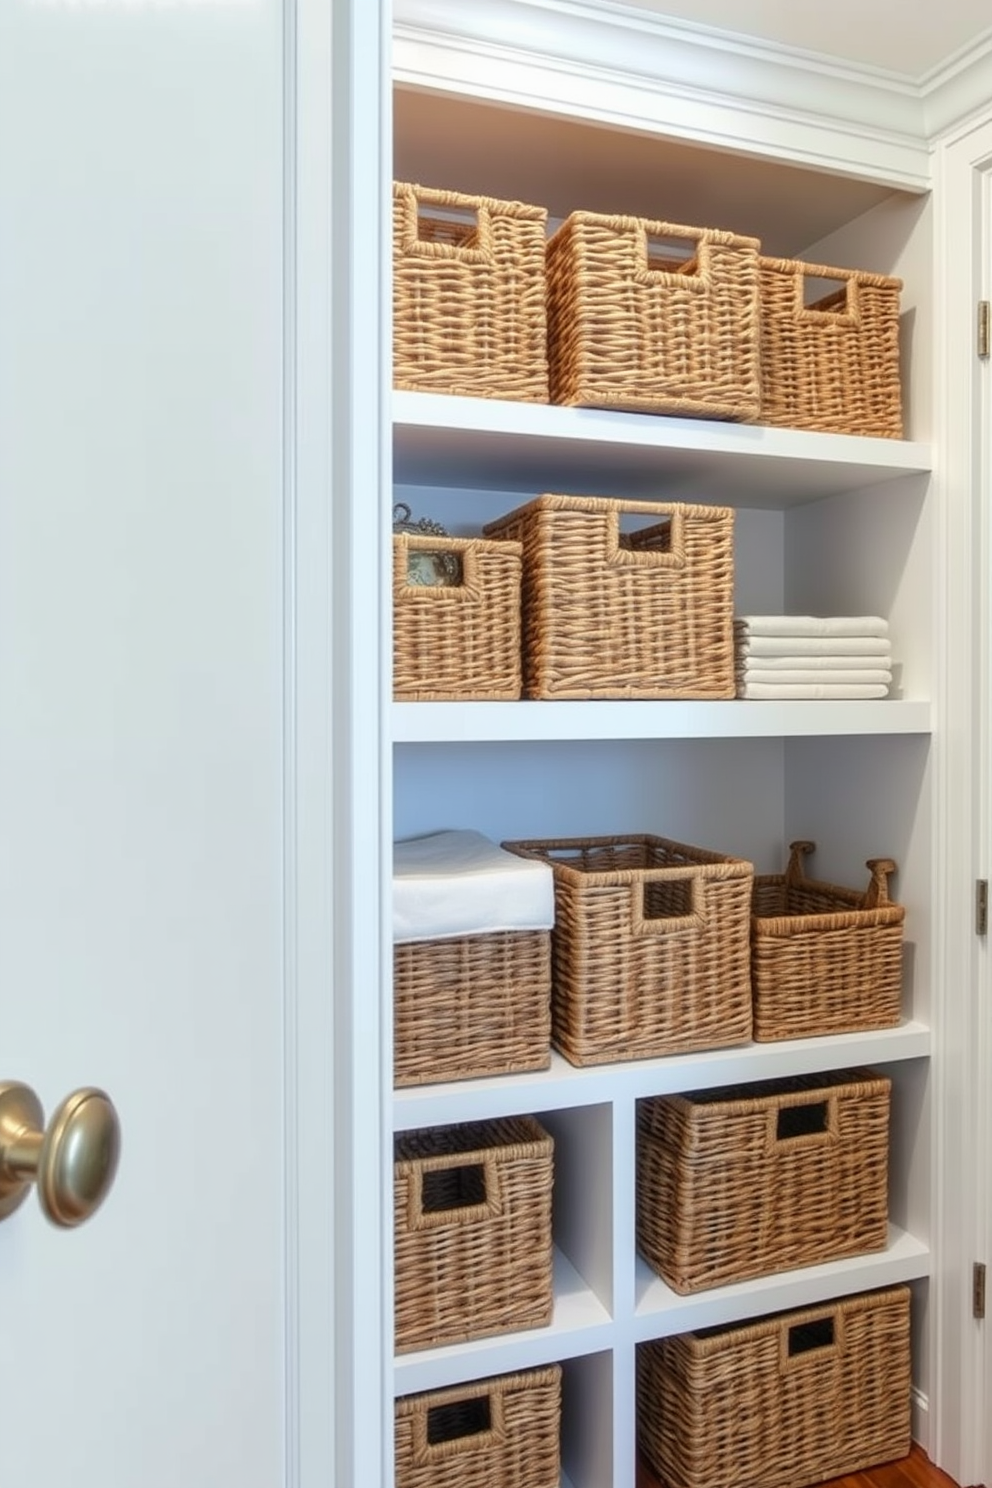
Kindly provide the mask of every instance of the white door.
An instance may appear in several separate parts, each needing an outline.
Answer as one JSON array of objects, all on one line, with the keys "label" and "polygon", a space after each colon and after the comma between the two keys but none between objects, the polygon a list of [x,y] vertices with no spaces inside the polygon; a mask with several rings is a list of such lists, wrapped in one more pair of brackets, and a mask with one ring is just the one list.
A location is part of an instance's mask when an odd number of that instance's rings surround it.
[{"label": "white door", "polygon": [[81,1229],[58,1231],[43,1219],[34,1196],[0,1226],[0,1482],[34,1488],[271,1488],[286,1481],[283,1052],[283,902],[282,7],[274,0],[208,4],[139,0],[4,0],[0,7],[0,1078],[30,1082],[48,1111],[74,1086],[103,1085],[120,1110],[124,1144],[116,1185],[100,1212]]}]

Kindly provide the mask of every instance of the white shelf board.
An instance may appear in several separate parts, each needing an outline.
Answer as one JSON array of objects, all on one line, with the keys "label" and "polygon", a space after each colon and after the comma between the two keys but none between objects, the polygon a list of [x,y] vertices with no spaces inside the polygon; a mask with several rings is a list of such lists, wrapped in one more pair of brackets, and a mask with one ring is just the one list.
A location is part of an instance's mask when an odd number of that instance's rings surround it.
[{"label": "white shelf board", "polygon": [[896,1285],[928,1276],[930,1256],[928,1244],[891,1224],[886,1250],[750,1280],[685,1297],[674,1293],[638,1255],[636,1263],[636,1337],[638,1341],[754,1318],[786,1308],[815,1306],[838,1297],[881,1286]]},{"label": "white shelf board", "polygon": [[927,444],[702,420],[393,391],[393,480],[404,485],[483,489],[527,494],[562,491],[642,499],[683,499],[720,504],[780,509],[930,470],[931,452]]},{"label": "white shelf board", "polygon": [[930,1030],[924,1023],[908,1020],[891,1029],[768,1043],[752,1043],[727,1049],[625,1063],[576,1068],[555,1052],[548,1071],[405,1088],[394,1093],[393,1119],[395,1131],[508,1115],[528,1114],[780,1077],[925,1057],[930,1054]]},{"label": "white shelf board", "polygon": [[613,1324],[606,1308],[560,1250],[554,1249],[554,1313],[550,1326],[396,1355],[394,1367],[394,1391],[397,1396],[524,1368],[536,1367],[609,1348],[613,1341]]},{"label": "white shelf board", "polygon": [[930,701],[887,698],[878,700],[788,701],[577,700],[486,702],[394,702],[391,717],[393,743],[557,742],[581,740],[763,738],[858,735],[927,734],[932,728]]}]

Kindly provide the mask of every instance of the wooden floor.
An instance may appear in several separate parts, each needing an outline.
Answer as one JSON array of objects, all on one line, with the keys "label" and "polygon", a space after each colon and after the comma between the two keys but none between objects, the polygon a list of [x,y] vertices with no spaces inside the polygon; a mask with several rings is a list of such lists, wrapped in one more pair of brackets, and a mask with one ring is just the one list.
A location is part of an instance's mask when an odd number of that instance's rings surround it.
[{"label": "wooden floor", "polygon": [[[822,1488],[957,1488],[952,1479],[932,1465],[920,1449],[914,1447],[907,1458],[860,1473],[836,1479],[822,1485]],[[641,1466],[638,1476],[638,1488],[660,1488],[655,1478]]]}]

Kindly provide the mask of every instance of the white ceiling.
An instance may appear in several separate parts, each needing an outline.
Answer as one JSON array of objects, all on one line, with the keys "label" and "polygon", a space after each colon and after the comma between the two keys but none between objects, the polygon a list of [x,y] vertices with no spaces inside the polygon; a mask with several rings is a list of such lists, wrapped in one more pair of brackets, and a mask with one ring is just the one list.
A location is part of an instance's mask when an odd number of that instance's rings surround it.
[{"label": "white ceiling", "polygon": [[827,55],[848,62],[872,66],[919,79],[980,40],[992,35],[992,7],[989,0],[942,0],[936,5],[920,0],[815,0],[626,0],[627,5],[672,18]]}]

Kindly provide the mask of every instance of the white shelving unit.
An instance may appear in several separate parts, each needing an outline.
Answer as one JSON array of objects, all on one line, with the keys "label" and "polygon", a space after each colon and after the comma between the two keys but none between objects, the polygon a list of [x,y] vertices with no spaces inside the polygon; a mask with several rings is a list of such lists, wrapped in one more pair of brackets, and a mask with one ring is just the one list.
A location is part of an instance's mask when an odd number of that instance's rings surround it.
[{"label": "white shelving unit", "polygon": [[[549,1328],[399,1356],[394,1360],[394,1391],[400,1395],[559,1359],[564,1365],[563,1460],[570,1488],[634,1488],[634,1350],[643,1340],[898,1282],[913,1283],[917,1399],[925,1403],[929,1382],[926,1281],[930,1271],[930,1143],[918,1139],[928,1122],[934,831],[931,804],[931,449],[915,432],[925,429],[926,390],[915,386],[910,438],[893,441],[408,393],[393,395],[395,496],[457,531],[477,531],[483,522],[544,490],[718,503],[737,510],[737,609],[888,614],[898,668],[896,695],[879,703],[609,702],[392,704],[393,835],[466,825],[500,839],[646,830],[751,859],[759,872],[781,871],[790,839],[809,836],[819,844],[810,872],[842,883],[866,883],[865,859],[887,853],[899,863],[894,895],[908,907],[904,1021],[895,1029],[584,1069],[554,1055],[547,1073],[405,1089],[393,1097],[393,1128],[400,1130],[503,1114],[534,1113],[555,1137],[555,1315]],[[679,1298],[637,1256],[634,1240],[634,1139],[636,1102],[644,1096],[858,1065],[883,1069],[894,1080],[889,1245],[879,1253]],[[835,234],[807,255],[906,275],[907,326],[923,347],[927,333],[928,219],[921,197],[894,193],[865,213],[861,182],[851,181],[851,200],[834,180]],[[464,179],[466,103],[448,81],[436,94],[403,92],[399,116],[431,124],[397,143],[396,176],[484,193],[495,103],[482,104],[477,181]],[[517,199],[538,199],[535,161],[545,153],[539,143],[521,167]],[[638,151],[664,181],[666,141],[638,136]],[[734,168],[733,156],[699,150],[699,167],[718,181]],[[819,176],[789,166],[781,191],[816,193]],[[536,112],[531,119],[535,140],[561,122]],[[591,170],[586,206],[607,188]],[[457,136],[457,161],[437,142]]]}]

